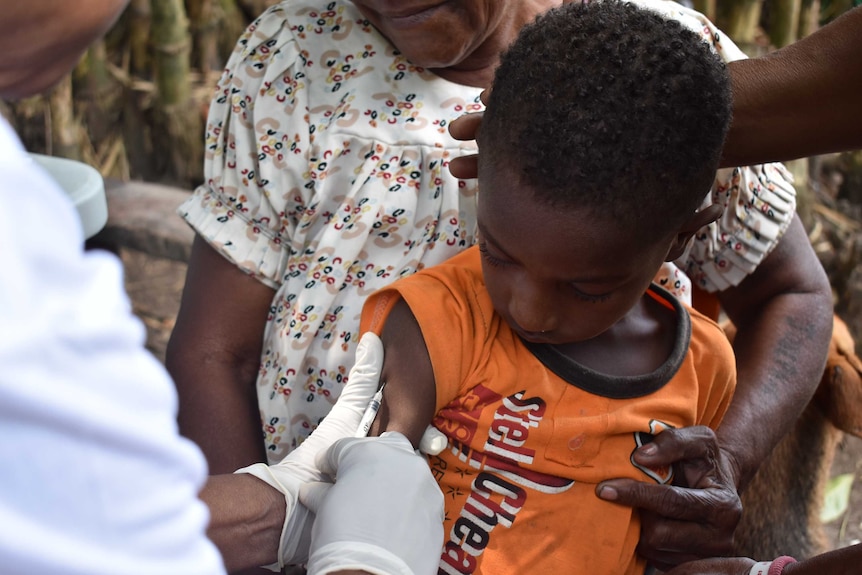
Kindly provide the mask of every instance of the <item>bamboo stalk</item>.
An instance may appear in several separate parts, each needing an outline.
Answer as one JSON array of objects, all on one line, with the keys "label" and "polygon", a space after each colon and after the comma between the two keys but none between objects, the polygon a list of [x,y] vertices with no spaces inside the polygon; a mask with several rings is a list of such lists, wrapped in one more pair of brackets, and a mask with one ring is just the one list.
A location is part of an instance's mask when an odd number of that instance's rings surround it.
[{"label": "bamboo stalk", "polygon": [[130,70],[133,75],[150,74],[150,49],[149,44],[152,14],[150,0],[131,0],[127,9],[128,21],[128,41],[130,53]]},{"label": "bamboo stalk", "polygon": [[856,5],[856,0],[829,0],[823,7],[820,16],[820,21],[826,23],[836,18],[840,15]]},{"label": "bamboo stalk", "polygon": [[265,10],[267,6],[273,3],[266,0],[238,0],[239,6],[248,19],[255,19]]},{"label": "bamboo stalk", "polygon": [[[809,35],[819,28],[820,10],[821,5],[820,0],[800,0],[799,14],[796,38],[797,40]],[[815,195],[815,191],[811,183],[811,174],[817,174],[818,157],[814,157],[807,160],[802,159],[797,162],[805,162],[807,183],[799,192],[803,208],[800,212],[804,222],[811,219],[813,211],[820,205]],[[794,170],[793,165],[789,169]]]},{"label": "bamboo stalk", "polygon": [[152,24],[151,35],[155,66],[155,81],[157,89],[156,105],[153,130],[154,150],[159,150],[163,160],[166,177],[184,186],[197,179],[202,165],[203,123],[196,105],[192,100],[190,54],[190,40],[189,23],[182,0],[152,0]]},{"label": "bamboo stalk", "polygon": [[777,48],[783,47],[796,41],[799,27],[799,20],[801,5],[801,0],[769,0],[769,11],[770,17],[769,34],[772,45]]},{"label": "bamboo stalk", "polygon": [[716,4],[716,0],[694,0],[693,5],[694,9],[703,14],[710,20],[715,21],[717,15]]},{"label": "bamboo stalk", "polygon": [[190,92],[189,76],[190,70],[190,50],[189,23],[182,0],[152,0],[152,19],[151,38],[155,61],[155,75],[159,102],[167,107],[187,102]]},{"label": "bamboo stalk", "polygon": [[74,115],[74,109],[72,83],[71,75],[67,75],[48,95],[48,108],[50,112],[49,124],[50,128],[50,147],[49,154],[76,160],[81,160],[80,147],[80,127]]},{"label": "bamboo stalk", "polygon": [[219,55],[220,65],[227,61],[234,48],[236,42],[245,29],[247,20],[237,3],[237,0],[218,0],[218,7],[221,13],[220,18],[221,24],[219,28],[218,51]]},{"label": "bamboo stalk", "polygon": [[820,0],[802,0],[800,9],[799,26],[797,35],[797,39],[801,39],[816,31],[819,27],[821,4]]},{"label": "bamboo stalk", "polygon": [[33,96],[18,101],[4,102],[5,111],[3,113],[21,140],[27,150],[33,152],[50,154],[52,150],[50,139],[52,129],[50,125],[50,111],[46,97],[42,96]]},{"label": "bamboo stalk", "polygon": [[221,68],[219,61],[217,45],[218,39],[217,29],[219,22],[219,16],[212,0],[187,0],[188,12],[194,39],[193,54],[195,58],[197,68],[205,79],[208,78],[209,72]]},{"label": "bamboo stalk", "polygon": [[116,125],[120,118],[121,108],[117,104],[122,92],[122,88],[109,70],[108,57],[105,42],[97,41],[90,48],[75,70],[76,88],[80,86],[85,89],[76,89],[76,103],[84,108],[84,117],[90,138],[97,143],[103,141],[111,134],[116,131]]},{"label": "bamboo stalk", "polygon": [[763,0],[734,0],[732,1],[724,1],[718,4],[717,24],[740,48],[750,56],[759,55],[762,50],[755,42],[758,32]]}]

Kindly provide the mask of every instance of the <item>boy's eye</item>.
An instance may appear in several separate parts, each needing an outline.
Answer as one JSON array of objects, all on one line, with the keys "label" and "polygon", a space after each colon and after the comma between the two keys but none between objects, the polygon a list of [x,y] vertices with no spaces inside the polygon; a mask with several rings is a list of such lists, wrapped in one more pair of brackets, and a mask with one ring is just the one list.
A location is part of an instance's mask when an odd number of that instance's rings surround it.
[{"label": "boy's eye", "polygon": [[482,256],[489,265],[496,266],[504,266],[510,263],[506,260],[500,258],[490,253],[487,246],[485,242],[478,242],[478,248]]},{"label": "boy's eye", "polygon": [[570,284],[572,290],[577,298],[587,302],[594,303],[601,303],[608,300],[611,297],[612,293],[611,291],[600,294],[590,294],[582,291],[575,284]]}]

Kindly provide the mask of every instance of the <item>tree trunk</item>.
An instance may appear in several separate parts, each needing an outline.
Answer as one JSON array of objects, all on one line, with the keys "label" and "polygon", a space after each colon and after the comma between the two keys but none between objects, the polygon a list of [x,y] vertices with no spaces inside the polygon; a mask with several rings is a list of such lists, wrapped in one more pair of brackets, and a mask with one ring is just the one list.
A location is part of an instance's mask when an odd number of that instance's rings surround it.
[{"label": "tree trunk", "polygon": [[720,2],[717,7],[717,25],[749,56],[759,56],[763,50],[761,46],[756,43],[758,32],[763,0],[734,0]]},{"label": "tree trunk", "polygon": [[770,18],[769,33],[771,42],[774,47],[779,48],[783,47],[796,41],[798,32],[800,11],[801,7],[801,0],[769,0],[769,12]]},{"label": "tree trunk", "polygon": [[74,116],[74,110],[72,84],[71,76],[67,75],[49,94],[48,101],[50,138],[45,138],[49,143],[47,154],[77,160],[81,160],[80,145],[80,127]]},{"label": "tree trunk", "polygon": [[131,0],[127,9],[128,19],[128,38],[130,54],[130,71],[132,75],[149,77],[150,73],[150,34],[152,13],[150,0]]},{"label": "tree trunk", "polygon": [[122,86],[111,76],[105,42],[99,41],[92,45],[76,68],[73,77],[77,104],[84,104],[84,119],[90,139],[96,142],[102,141],[117,133],[116,127],[120,121],[122,109],[118,102],[122,96]]},{"label": "tree trunk", "polygon": [[237,3],[237,0],[218,0],[219,6],[221,13],[221,24],[218,42],[218,49],[220,57],[220,63],[223,64],[227,61],[234,48],[236,42],[243,32],[247,25],[247,21]]},{"label": "tree trunk", "polygon": [[208,83],[207,79],[209,72],[220,69],[217,45],[218,37],[217,30],[219,22],[219,17],[215,9],[213,0],[187,0],[188,12],[194,39],[193,56],[197,66],[204,78],[204,83]]},{"label": "tree trunk", "polygon": [[802,0],[800,10],[799,25],[797,39],[801,39],[811,34],[819,28],[819,24],[821,4],[820,0]]},{"label": "tree trunk", "polygon": [[187,187],[190,182],[198,180],[202,163],[203,125],[200,113],[192,99],[189,25],[182,0],[152,0],[152,26],[151,35],[155,66],[156,100],[153,122],[153,149],[162,157],[154,159],[163,161],[165,178]]},{"label": "tree trunk", "polygon": [[702,13],[709,19],[714,22],[717,16],[716,11],[716,0],[694,0],[693,5],[694,9]]}]

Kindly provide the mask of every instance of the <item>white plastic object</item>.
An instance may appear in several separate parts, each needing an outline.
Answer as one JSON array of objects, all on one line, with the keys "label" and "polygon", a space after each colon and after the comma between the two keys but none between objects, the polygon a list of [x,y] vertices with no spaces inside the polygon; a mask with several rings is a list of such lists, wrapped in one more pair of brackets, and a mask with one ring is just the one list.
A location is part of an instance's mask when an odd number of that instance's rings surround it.
[{"label": "white plastic object", "polygon": [[60,186],[68,195],[75,205],[81,221],[85,238],[90,238],[100,231],[107,223],[108,212],[104,181],[100,173],[94,168],[84,163],[69,159],[30,153],[30,157],[45,170]]}]

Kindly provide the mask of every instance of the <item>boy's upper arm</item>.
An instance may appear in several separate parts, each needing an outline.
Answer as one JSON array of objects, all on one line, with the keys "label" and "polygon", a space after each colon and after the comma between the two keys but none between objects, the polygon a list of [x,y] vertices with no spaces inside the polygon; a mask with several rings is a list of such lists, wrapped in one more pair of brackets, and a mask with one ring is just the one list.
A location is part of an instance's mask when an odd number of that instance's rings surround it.
[{"label": "boy's upper arm", "polygon": [[406,302],[399,298],[390,311],[381,334],[385,352],[382,379],[385,385],[381,407],[369,435],[378,435],[385,431],[397,431],[403,434],[417,447],[424,431],[436,413],[436,387],[431,359],[418,323]]}]

